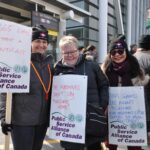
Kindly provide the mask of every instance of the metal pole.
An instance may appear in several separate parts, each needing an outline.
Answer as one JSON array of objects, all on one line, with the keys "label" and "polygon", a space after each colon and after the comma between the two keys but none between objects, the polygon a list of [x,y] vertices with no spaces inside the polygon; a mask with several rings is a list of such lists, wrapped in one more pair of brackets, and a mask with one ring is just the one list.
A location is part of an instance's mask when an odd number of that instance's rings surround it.
[{"label": "metal pole", "polygon": [[55,59],[59,60],[61,57],[59,46],[59,42],[62,37],[66,34],[66,19],[62,19],[60,15],[59,29],[59,34],[57,38],[57,50],[56,48],[57,58]]},{"label": "metal pole", "polygon": [[35,3],[35,11],[39,12],[38,11],[38,5],[39,4]]},{"label": "metal pole", "polygon": [[139,18],[140,20],[140,1],[138,0],[136,1],[137,5],[137,8],[136,13],[137,11],[136,16],[137,17],[136,24],[136,43],[138,43],[139,37],[140,36],[139,33],[140,25],[139,27],[140,22]]},{"label": "metal pole", "polygon": [[128,0],[127,3],[127,9],[128,7],[127,16],[127,43],[129,47],[131,44],[131,40],[132,34],[131,30],[132,24],[132,0]]},{"label": "metal pole", "polygon": [[[6,115],[5,119],[6,123],[10,124],[11,122],[11,115],[12,101],[12,93],[7,93],[6,104]],[[5,150],[9,150],[10,138],[10,133],[7,134],[9,135],[5,135]]]},{"label": "metal pole", "polygon": [[115,9],[115,13],[117,21],[118,33],[119,34],[124,34],[124,28],[123,24],[122,13],[121,9],[120,0],[115,0],[113,1],[114,3]]},{"label": "metal pole", "polygon": [[98,51],[98,61],[99,63],[103,63],[103,61],[104,61],[107,54],[107,32],[108,16],[108,0],[100,0],[99,3],[99,44],[98,48],[99,46]]}]

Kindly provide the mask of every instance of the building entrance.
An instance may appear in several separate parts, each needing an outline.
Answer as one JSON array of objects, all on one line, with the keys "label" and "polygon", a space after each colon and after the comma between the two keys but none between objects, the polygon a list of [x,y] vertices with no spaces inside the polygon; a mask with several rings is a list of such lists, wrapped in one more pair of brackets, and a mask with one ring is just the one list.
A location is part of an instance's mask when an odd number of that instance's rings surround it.
[{"label": "building entrance", "polygon": [[50,34],[49,39],[50,39],[49,42],[48,49],[47,53],[52,55],[54,59],[55,63],[57,59],[56,47],[57,49],[57,37],[55,36],[51,36]]}]

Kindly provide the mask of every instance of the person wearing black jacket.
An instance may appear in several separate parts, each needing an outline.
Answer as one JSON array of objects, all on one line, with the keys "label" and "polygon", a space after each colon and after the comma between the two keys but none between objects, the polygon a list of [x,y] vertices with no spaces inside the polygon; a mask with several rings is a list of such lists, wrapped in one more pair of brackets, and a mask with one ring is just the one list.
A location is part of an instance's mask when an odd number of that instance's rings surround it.
[{"label": "person wearing black jacket", "polygon": [[[97,106],[101,107],[105,110],[108,104],[108,87],[109,87],[107,79],[100,68],[100,66],[95,62],[87,60],[84,55],[80,54],[80,53],[78,49],[78,40],[73,36],[65,36],[60,40],[59,45],[61,51],[62,57],[62,58],[55,66],[54,71],[54,75],[69,74],[86,75],[88,78],[87,97],[87,103],[90,103]],[[94,136],[90,136],[86,134],[86,140],[85,144],[81,144],[70,142],[61,141],[61,146],[67,150],[84,150],[85,146],[88,150],[99,150],[100,148],[100,142],[104,139]],[[82,100],[81,96],[80,99]]]},{"label": "person wearing black jacket", "polygon": [[11,124],[7,124],[5,121],[6,99],[6,94],[1,94],[0,103],[0,117],[2,129],[2,132],[7,135],[10,130],[11,132],[12,139],[14,150],[41,150],[43,142],[49,123],[50,96],[50,92],[52,77],[52,70],[53,58],[49,54],[47,57],[46,53],[48,46],[48,31],[43,26],[39,25],[32,28],[32,39],[31,52],[32,50],[31,59],[30,82],[30,88],[29,93],[14,93],[12,97],[12,111],[11,116],[12,114]]}]

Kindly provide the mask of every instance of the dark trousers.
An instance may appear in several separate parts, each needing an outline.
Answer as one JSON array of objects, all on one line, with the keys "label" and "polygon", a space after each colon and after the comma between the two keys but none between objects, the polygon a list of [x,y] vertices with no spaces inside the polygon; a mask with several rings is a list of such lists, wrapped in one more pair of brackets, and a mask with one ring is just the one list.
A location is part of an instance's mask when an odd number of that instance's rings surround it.
[{"label": "dark trousers", "polygon": [[89,146],[88,146],[86,150],[100,150],[100,142],[98,142],[93,144]]},{"label": "dark trousers", "polygon": [[[140,146],[127,146],[127,149],[130,150],[142,150]],[[107,147],[110,149],[108,150],[117,150],[118,145],[117,147],[117,145],[113,145],[109,144]]]},{"label": "dark trousers", "polygon": [[47,128],[47,124],[42,124],[44,125],[32,126],[23,126],[13,125],[13,129],[11,133],[13,145],[14,146],[14,150],[41,150],[43,143],[44,138],[46,134]]}]

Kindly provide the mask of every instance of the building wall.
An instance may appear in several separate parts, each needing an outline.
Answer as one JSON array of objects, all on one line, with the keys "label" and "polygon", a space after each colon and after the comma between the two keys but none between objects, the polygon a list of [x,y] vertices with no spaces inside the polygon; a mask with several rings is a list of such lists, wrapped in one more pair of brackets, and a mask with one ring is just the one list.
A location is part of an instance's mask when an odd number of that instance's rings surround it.
[{"label": "building wall", "polygon": [[[70,20],[67,24],[67,33],[70,34],[75,34],[80,41],[80,45],[84,45],[87,46],[88,44],[92,44],[98,47],[98,34],[99,28],[98,30],[99,24],[99,12],[98,14],[99,8],[99,0],[65,0],[67,1],[90,12],[91,12],[92,16],[89,17],[84,19],[84,23],[82,24],[74,22]],[[146,9],[150,7],[150,0],[132,0],[132,13],[131,34],[131,42],[129,43],[138,43],[138,40],[141,34],[148,34],[150,33],[150,29],[146,29],[144,23],[145,19]],[[116,11],[114,3],[114,0],[108,0],[108,27],[107,25],[108,33],[108,43],[112,38],[118,34],[118,31],[119,27],[117,23],[118,19],[117,21],[116,13],[120,13]],[[127,8],[128,0],[120,0],[121,6],[121,11],[123,22],[123,24],[125,35],[127,35],[128,25],[127,27],[128,19],[128,12],[127,14],[128,9]]]},{"label": "building wall", "polygon": [[150,6],[150,0],[131,0],[133,1],[132,3],[133,7],[132,12],[132,25],[131,29],[132,29],[131,43],[136,43],[137,45],[140,36],[143,34],[150,34],[150,29],[146,29],[146,27],[144,23],[145,21],[146,11]]}]

